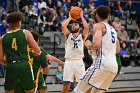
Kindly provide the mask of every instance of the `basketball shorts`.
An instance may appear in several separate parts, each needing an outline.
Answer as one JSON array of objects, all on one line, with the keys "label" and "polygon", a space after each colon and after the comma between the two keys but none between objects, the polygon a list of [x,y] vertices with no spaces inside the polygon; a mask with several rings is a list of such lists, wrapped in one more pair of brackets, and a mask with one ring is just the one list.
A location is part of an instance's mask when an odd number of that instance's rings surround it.
[{"label": "basketball shorts", "polygon": [[84,63],[82,59],[78,60],[80,59],[66,59],[64,66],[64,70],[63,81],[65,82],[70,81],[68,82],[73,82],[75,80],[77,82],[79,82],[81,77],[85,72],[85,67]]}]

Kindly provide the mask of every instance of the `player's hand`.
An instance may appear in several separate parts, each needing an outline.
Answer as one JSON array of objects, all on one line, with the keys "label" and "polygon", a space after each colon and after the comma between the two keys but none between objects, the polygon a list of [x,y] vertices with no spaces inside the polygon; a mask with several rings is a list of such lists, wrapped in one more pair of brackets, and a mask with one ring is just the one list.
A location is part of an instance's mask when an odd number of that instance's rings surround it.
[{"label": "player's hand", "polygon": [[70,14],[69,12],[69,17],[72,21],[73,19]]},{"label": "player's hand", "polygon": [[87,48],[90,49],[90,47],[92,44],[90,40],[86,40],[85,43],[84,43]]}]

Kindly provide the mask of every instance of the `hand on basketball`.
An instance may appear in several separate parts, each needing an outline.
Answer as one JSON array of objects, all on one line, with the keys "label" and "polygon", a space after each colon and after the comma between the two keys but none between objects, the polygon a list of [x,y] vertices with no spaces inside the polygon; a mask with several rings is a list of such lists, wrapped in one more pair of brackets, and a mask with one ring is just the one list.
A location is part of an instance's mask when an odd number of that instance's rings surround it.
[{"label": "hand on basketball", "polygon": [[73,19],[70,14],[69,12],[69,17],[72,21]]}]

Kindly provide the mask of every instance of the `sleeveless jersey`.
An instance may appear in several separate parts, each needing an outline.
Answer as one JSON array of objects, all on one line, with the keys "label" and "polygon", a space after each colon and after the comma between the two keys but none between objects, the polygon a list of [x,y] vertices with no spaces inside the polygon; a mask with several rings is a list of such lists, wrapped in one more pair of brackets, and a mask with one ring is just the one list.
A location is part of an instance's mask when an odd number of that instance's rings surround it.
[{"label": "sleeveless jersey", "polygon": [[24,60],[28,61],[28,51],[27,49],[28,45],[25,35],[24,30],[21,30],[20,28],[20,30],[12,32],[12,31],[9,32],[2,37],[2,43],[5,56],[6,54],[7,63],[9,62],[13,62],[17,61]]},{"label": "sleeveless jersey", "polygon": [[76,37],[73,37],[75,36],[71,33],[70,33],[65,43],[65,58],[68,59],[82,59],[84,56],[83,50],[84,52],[83,48],[84,46],[83,41],[82,34],[80,34]]},{"label": "sleeveless jersey", "polygon": [[115,29],[107,23],[103,22],[102,22],[106,27],[106,31],[104,35],[102,36],[101,47],[101,48],[96,50],[96,51],[94,50],[92,55],[93,59],[93,63],[92,66],[93,64],[95,68],[108,70],[112,72],[117,73],[118,65],[117,67],[116,54],[116,45],[117,35]]}]

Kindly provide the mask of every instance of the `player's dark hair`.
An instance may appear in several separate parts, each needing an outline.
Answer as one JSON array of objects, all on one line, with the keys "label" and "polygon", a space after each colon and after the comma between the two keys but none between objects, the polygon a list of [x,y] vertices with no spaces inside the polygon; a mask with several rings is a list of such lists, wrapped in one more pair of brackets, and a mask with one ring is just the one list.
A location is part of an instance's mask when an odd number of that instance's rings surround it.
[{"label": "player's dark hair", "polygon": [[12,26],[16,26],[18,22],[22,21],[23,19],[23,17],[21,13],[19,12],[13,12],[9,14],[6,19],[7,23],[11,25]]},{"label": "player's dark hair", "polygon": [[31,31],[31,35],[32,34],[35,41],[38,42],[39,38],[40,40],[39,34],[35,31]]},{"label": "player's dark hair", "polygon": [[104,5],[100,5],[102,6],[97,7],[96,12],[101,19],[107,19],[110,14],[111,11],[109,7]]}]

